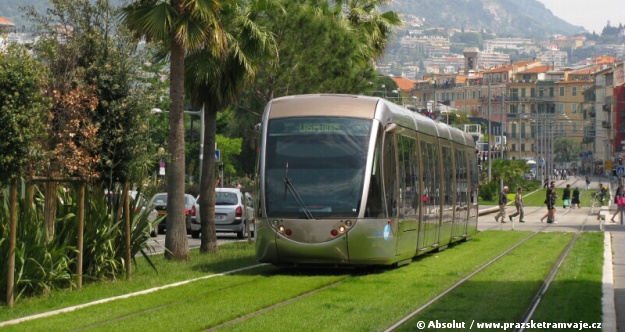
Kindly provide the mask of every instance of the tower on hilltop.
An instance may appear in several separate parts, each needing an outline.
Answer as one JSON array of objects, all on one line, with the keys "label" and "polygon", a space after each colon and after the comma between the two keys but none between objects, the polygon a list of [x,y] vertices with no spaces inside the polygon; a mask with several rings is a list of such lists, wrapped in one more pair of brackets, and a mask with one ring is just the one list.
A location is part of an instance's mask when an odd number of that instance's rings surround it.
[{"label": "tower on hilltop", "polygon": [[478,48],[476,47],[468,47],[463,50],[464,60],[464,70],[465,74],[468,74],[470,70],[471,71],[477,72],[478,70],[478,57],[480,52]]}]

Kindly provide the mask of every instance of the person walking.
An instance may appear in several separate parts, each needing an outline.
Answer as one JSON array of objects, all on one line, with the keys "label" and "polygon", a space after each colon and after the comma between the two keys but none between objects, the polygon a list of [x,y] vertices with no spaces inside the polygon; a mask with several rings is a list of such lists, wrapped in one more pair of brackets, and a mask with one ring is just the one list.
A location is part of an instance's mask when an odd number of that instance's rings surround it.
[{"label": "person walking", "polygon": [[587,175],[585,180],[586,182],[586,190],[589,190],[590,184],[590,180],[588,176]]},{"label": "person walking", "polygon": [[565,189],[563,191],[563,198],[562,196],[563,202],[563,208],[569,208],[571,204],[571,197],[570,184],[567,184]]},{"label": "person walking", "polygon": [[507,194],[509,190],[508,186],[504,186],[502,191],[500,192],[499,197],[499,212],[495,217],[495,221],[499,223],[499,218],[501,219],[501,223],[505,223],[506,213],[506,208],[508,201]]},{"label": "person walking", "polygon": [[578,188],[576,186],[575,189],[573,191],[571,204],[572,208],[580,208],[580,192]]},{"label": "person walking", "polygon": [[555,220],[555,202],[557,197],[555,189],[555,182],[551,180],[550,186],[547,190],[545,203],[547,206],[547,213],[542,217],[541,218],[541,222],[544,222],[544,219],[547,218],[547,223],[557,223]]},{"label": "person walking", "polygon": [[523,223],[524,222],[523,217],[524,219],[523,193],[522,195],[523,190],[520,186],[517,190],[515,197],[515,202],[516,212],[512,214],[508,215],[511,222],[513,222],[513,218],[517,216],[519,216],[519,222]]},{"label": "person walking", "polygon": [[616,222],[615,217],[621,213],[625,212],[625,192],[623,188],[623,184],[619,184],[616,191],[614,200],[617,205],[617,210],[611,219],[611,222]]}]

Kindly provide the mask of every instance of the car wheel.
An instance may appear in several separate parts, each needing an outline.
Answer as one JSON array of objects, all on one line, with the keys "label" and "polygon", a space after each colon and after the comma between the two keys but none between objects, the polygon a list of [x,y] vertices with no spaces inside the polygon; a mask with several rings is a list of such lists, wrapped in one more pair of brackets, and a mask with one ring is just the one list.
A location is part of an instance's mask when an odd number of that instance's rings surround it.
[{"label": "car wheel", "polygon": [[243,239],[244,237],[244,230],[240,230],[242,231],[235,233],[237,234],[237,238],[239,239]]},{"label": "car wheel", "polygon": [[200,231],[191,231],[191,234],[192,238],[196,239],[200,237]]}]

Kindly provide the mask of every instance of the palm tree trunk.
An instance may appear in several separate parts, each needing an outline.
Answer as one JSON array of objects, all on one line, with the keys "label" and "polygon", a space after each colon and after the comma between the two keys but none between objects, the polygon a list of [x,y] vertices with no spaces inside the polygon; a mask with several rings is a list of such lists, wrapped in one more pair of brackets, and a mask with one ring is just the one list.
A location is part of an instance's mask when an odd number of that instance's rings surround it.
[{"label": "palm tree trunk", "polygon": [[188,242],[186,228],[186,222],[184,198],[185,178],[184,121],[184,110],[183,106],[184,92],[184,61],[185,47],[172,35],[170,70],[170,90],[171,106],[169,114],[169,123],[170,129],[168,139],[168,150],[170,154],[167,167],[167,191],[168,195],[165,248],[165,257],[174,260],[188,260]]},{"label": "palm tree trunk", "polygon": [[208,101],[204,101],[204,106],[204,125],[203,159],[200,183],[200,201],[201,239],[200,252],[205,253],[216,253],[218,250],[215,226],[215,158],[213,157],[215,153],[217,108]]}]

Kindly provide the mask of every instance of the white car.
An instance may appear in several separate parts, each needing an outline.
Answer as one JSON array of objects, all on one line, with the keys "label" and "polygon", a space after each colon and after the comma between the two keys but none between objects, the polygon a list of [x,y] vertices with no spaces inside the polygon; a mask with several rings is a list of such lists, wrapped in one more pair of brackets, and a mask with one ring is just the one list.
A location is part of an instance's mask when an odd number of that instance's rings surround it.
[{"label": "white car", "polygon": [[[254,209],[252,196],[248,193],[243,193],[239,188],[216,188],[215,197],[215,228],[217,233],[237,233],[237,238],[244,238],[247,224],[248,224],[252,237],[254,233]],[[191,234],[193,238],[199,238],[201,230],[201,223],[199,205],[200,197],[198,196],[194,205],[192,213],[191,226]]]}]

